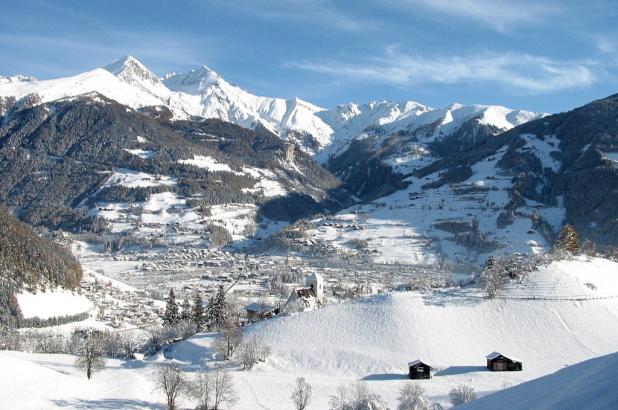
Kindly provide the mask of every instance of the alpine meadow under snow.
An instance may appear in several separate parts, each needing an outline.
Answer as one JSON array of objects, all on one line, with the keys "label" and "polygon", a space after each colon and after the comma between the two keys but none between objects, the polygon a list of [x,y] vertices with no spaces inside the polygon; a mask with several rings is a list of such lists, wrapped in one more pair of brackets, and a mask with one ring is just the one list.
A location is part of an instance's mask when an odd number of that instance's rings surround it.
[{"label": "alpine meadow under snow", "polygon": [[[105,66],[65,78],[39,80],[23,75],[0,77],[0,364],[0,408],[21,409],[320,409],[343,410],[536,409],[618,409],[618,115],[618,93],[557,115],[489,105],[453,103],[437,109],[414,101],[376,101],[323,108],[303,100],[253,95],[205,65],[186,72],[157,75],[135,58],[128,55]],[[548,73],[557,69],[546,61]]]}]

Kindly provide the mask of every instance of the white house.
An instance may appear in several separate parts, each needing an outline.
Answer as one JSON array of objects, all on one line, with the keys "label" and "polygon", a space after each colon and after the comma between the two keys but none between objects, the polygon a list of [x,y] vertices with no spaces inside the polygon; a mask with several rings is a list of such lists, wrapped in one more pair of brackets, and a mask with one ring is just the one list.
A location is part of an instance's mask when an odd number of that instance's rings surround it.
[{"label": "white house", "polygon": [[283,308],[284,311],[289,312],[295,312],[314,309],[323,305],[324,301],[324,280],[318,273],[312,273],[306,276],[305,281],[306,286],[295,288],[291,294]]}]

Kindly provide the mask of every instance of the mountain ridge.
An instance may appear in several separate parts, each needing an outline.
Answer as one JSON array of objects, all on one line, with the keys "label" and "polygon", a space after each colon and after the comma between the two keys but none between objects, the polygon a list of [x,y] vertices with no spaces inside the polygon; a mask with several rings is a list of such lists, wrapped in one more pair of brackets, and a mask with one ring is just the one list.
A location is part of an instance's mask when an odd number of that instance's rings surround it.
[{"label": "mountain ridge", "polygon": [[[133,108],[161,105],[167,107],[176,119],[186,119],[190,117],[217,118],[248,128],[253,128],[259,124],[284,139],[294,143],[323,163],[335,152],[339,151],[365,130],[377,127],[393,132],[415,126],[414,115],[436,110],[413,101],[398,102],[376,101],[364,104],[351,103],[330,109],[322,108],[296,97],[291,99],[256,96],[229,82],[211,68],[204,66],[185,73],[172,73],[159,78],[133,56],[125,56],[102,68],[64,79],[38,81],[22,77],[16,81],[0,82],[0,96],[19,99],[34,93],[41,95],[41,102],[50,102],[58,98],[74,96],[95,91]],[[503,131],[519,123],[506,117],[514,110],[504,109],[503,115],[487,120]],[[105,70],[130,87],[122,86],[97,70]],[[470,106],[474,112],[486,110],[493,106]],[[514,111],[525,113],[529,119],[541,114],[518,110]],[[441,109],[447,116],[452,110],[448,107]]]}]

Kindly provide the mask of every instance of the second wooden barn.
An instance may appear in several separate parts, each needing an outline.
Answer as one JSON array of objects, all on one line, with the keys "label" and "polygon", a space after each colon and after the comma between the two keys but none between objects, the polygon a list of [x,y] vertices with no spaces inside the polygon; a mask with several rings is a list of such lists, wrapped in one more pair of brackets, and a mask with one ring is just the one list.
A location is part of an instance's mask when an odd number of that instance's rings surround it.
[{"label": "second wooden barn", "polygon": [[522,371],[522,362],[514,358],[505,356],[499,352],[493,352],[486,356],[487,362],[487,368],[492,371]]}]

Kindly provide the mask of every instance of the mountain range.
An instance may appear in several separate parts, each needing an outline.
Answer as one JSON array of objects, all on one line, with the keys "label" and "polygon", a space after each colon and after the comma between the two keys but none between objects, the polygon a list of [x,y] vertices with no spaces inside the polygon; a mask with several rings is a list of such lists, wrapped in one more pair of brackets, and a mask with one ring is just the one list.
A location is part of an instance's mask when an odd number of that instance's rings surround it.
[{"label": "mountain range", "polygon": [[[558,229],[569,221],[585,236],[605,245],[617,243],[618,155],[618,95],[599,100],[567,113],[550,115],[496,106],[454,104],[440,109],[414,102],[376,101],[364,104],[348,103],[327,110],[302,100],[256,96],[232,84],[206,65],[183,74],[171,73],[160,78],[133,57],[124,57],[105,67],[71,77],[40,81],[28,76],[0,77],[0,197],[23,221],[48,227],[137,238],[140,243],[177,240],[247,244],[261,240],[304,217],[303,250],[327,245],[336,250],[357,252],[360,242],[364,251],[383,256],[386,262],[409,260],[423,263],[442,257],[478,260],[492,253],[533,250],[550,246]],[[332,224],[333,218],[346,224]]]},{"label": "mountain range", "polygon": [[504,107],[475,105],[465,106],[454,104],[445,108],[436,109],[411,101],[402,102],[376,101],[366,104],[349,103],[330,109],[324,109],[298,98],[288,99],[256,96],[228,82],[213,70],[205,66],[181,74],[171,73],[159,78],[135,58],[126,56],[103,68],[99,68],[76,76],[52,80],[38,81],[32,77],[22,76],[0,78],[0,96],[20,99],[32,94],[38,94],[42,103],[93,92],[97,92],[124,105],[136,109],[148,106],[163,106],[170,110],[174,119],[205,118],[215,118],[247,128],[253,128],[260,125],[284,139],[293,141],[310,154],[325,152],[317,157],[326,160],[332,149],[341,150],[354,137],[371,128],[379,128],[385,132],[403,130],[411,131],[434,124],[442,133],[449,133],[471,118],[477,118],[483,123],[502,131],[543,115],[521,110],[511,110]]}]

